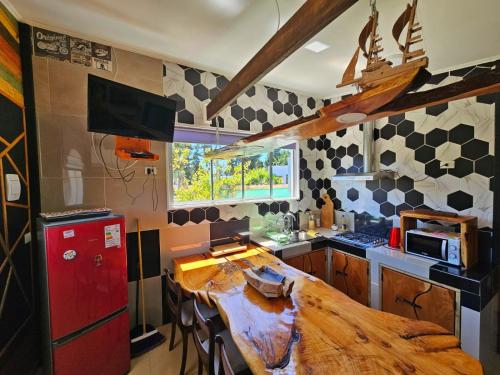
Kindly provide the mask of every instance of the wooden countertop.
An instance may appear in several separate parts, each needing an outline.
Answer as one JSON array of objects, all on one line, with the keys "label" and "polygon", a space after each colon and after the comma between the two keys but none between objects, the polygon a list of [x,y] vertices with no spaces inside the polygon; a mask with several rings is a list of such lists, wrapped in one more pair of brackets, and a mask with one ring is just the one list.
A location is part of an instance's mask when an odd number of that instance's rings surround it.
[{"label": "wooden countertop", "polygon": [[[388,374],[483,374],[481,363],[459,349],[459,339],[433,323],[412,320],[375,310],[361,305],[322,281],[287,265],[260,247],[222,258],[212,258],[209,253],[174,259],[175,278],[187,292],[194,292],[200,299],[216,305],[253,374],[330,374]],[[246,283],[241,270],[249,267],[266,265],[296,280],[291,298],[267,299]]]}]

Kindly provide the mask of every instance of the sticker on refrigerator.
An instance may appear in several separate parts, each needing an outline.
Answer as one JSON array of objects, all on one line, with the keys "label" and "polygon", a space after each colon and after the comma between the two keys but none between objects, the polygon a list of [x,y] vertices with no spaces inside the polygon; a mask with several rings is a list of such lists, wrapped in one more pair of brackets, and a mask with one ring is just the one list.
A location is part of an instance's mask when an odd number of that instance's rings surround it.
[{"label": "sticker on refrigerator", "polygon": [[109,225],[104,227],[105,237],[105,248],[114,247],[119,247],[121,246],[120,225],[118,224],[112,224],[114,225]]},{"label": "sticker on refrigerator", "polygon": [[73,260],[76,256],[77,254],[75,250],[68,250],[63,253],[63,259],[69,261],[69,260]]},{"label": "sticker on refrigerator", "polygon": [[65,239],[67,238],[71,238],[75,236],[75,233],[73,229],[69,230],[67,230],[63,231],[63,238]]}]

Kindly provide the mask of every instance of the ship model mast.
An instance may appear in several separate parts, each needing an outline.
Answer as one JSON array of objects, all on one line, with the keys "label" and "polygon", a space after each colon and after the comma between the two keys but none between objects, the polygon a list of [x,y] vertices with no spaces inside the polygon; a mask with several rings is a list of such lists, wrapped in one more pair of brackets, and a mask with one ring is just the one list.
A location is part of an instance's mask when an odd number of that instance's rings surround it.
[{"label": "ship model mast", "polygon": [[[415,44],[423,41],[421,34],[415,35],[423,29],[415,20],[417,0],[413,0],[412,6],[408,4],[405,10],[396,21],[393,27],[392,33],[402,54],[402,64],[396,66],[379,55],[383,50],[380,44],[382,38],[377,32],[379,13],[372,4],[372,12],[367,23],[361,32],[358,40],[359,44],[343,75],[341,83],[336,86],[337,88],[353,84],[358,86],[362,90],[373,88],[388,81],[395,79],[404,73],[417,68],[425,68],[428,64],[428,60],[423,49],[418,49],[411,52],[411,47]],[[366,68],[361,71],[361,77],[355,79],[355,69],[357,64],[360,50],[367,61]],[[406,26],[407,27],[405,44],[399,44],[399,39]]]}]

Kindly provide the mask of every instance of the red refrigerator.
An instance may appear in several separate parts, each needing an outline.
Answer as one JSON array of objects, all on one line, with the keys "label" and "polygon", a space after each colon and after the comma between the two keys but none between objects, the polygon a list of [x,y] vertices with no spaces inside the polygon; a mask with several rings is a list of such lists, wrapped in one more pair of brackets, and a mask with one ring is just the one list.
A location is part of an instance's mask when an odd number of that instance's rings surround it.
[{"label": "red refrigerator", "polygon": [[85,375],[90,374],[123,375],[130,370],[130,354],[125,226],[123,216],[111,215],[102,217],[51,222],[38,220],[38,236],[40,243],[41,298],[44,369],[47,374],[64,375]]}]

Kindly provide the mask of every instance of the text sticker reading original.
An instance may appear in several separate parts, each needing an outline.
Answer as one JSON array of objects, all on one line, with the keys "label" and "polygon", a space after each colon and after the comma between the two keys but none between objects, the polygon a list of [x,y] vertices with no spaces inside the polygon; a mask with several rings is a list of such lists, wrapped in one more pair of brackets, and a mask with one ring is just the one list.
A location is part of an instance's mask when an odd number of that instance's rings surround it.
[{"label": "text sticker reading original", "polygon": [[114,225],[109,225],[104,227],[105,239],[105,248],[114,247],[121,247],[120,226],[119,224],[112,224]]},{"label": "text sticker reading original", "polygon": [[75,236],[75,233],[73,229],[69,230],[67,230],[63,231],[63,238],[65,239],[67,238],[71,238]]}]

